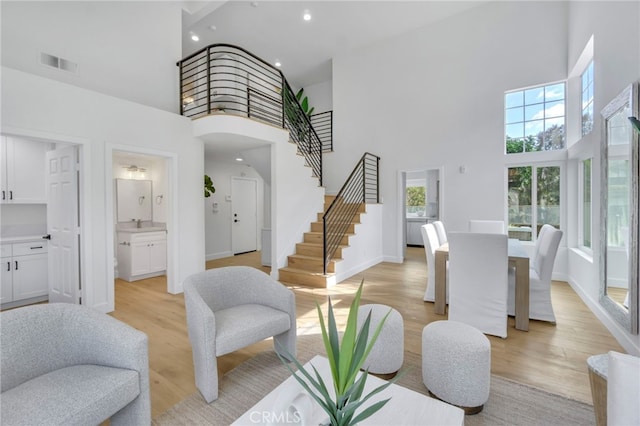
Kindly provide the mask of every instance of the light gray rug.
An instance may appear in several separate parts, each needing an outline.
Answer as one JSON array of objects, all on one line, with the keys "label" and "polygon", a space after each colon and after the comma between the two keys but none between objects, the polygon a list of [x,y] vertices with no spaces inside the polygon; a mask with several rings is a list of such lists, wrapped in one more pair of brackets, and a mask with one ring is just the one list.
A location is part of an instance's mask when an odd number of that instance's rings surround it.
[{"label": "light gray rug", "polygon": [[[152,423],[156,426],[193,425],[228,425],[249,409],[290,375],[273,351],[265,351],[244,363],[222,377],[219,384],[219,399],[208,405],[199,393],[195,393],[156,418]],[[592,406],[492,375],[490,397],[483,410],[480,414],[465,417],[465,425],[564,425],[596,425]],[[420,355],[406,352],[403,369],[409,367],[410,371],[397,382],[400,385],[427,395],[427,391],[422,381]],[[317,354],[325,355],[320,336],[299,336],[298,347],[298,358],[303,364]]]}]

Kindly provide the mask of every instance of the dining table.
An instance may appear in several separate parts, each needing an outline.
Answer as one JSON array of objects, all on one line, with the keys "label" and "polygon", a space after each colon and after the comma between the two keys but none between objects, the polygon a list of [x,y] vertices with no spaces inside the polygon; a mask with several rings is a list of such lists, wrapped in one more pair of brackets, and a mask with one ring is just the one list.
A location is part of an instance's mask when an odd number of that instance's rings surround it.
[{"label": "dining table", "polygon": [[[529,258],[520,240],[510,238],[508,241],[508,266],[515,268],[515,328],[524,331],[528,331],[529,325],[529,289],[530,285],[529,276]],[[449,256],[449,243],[445,243],[435,250],[435,295],[434,299],[435,307],[435,313],[442,315],[446,314],[446,283],[447,263]]]}]

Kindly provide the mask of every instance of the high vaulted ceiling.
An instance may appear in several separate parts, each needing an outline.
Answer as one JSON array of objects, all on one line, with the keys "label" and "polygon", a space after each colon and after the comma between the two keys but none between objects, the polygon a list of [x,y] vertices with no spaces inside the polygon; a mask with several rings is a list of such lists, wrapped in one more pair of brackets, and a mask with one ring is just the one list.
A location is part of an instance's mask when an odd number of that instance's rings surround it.
[{"label": "high vaulted ceiling", "polygon": [[[272,64],[278,61],[282,63],[281,69],[293,87],[303,87],[332,79],[331,59],[342,52],[361,47],[419,28],[482,4],[483,0],[465,1],[290,1],[213,1],[209,2],[191,1],[184,2],[183,21],[183,57],[188,55],[210,44],[217,43],[230,43],[246,49]],[[311,21],[303,21],[303,14],[307,11],[312,15]],[[191,34],[197,34],[200,40],[196,42],[191,40]]]}]

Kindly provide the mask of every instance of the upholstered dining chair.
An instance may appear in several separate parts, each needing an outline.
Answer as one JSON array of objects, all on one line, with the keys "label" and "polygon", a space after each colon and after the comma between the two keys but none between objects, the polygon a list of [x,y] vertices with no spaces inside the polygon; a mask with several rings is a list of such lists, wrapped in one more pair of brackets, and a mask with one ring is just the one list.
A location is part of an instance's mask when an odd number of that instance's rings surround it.
[{"label": "upholstered dining chair", "polygon": [[[550,225],[546,224],[542,226],[537,239],[529,271],[530,285],[530,293],[529,297],[530,303],[529,315],[530,319],[540,320],[555,323],[556,321],[551,299],[551,281],[554,263],[558,248],[563,232]],[[509,274],[509,315],[515,315],[515,274]]]},{"label": "upholstered dining chair", "polygon": [[446,231],[444,225],[442,221],[434,221],[433,224],[436,230],[438,236],[439,244],[441,245],[447,243],[448,239],[447,238]]},{"label": "upholstered dining chair", "polygon": [[258,269],[245,266],[233,266],[207,270],[190,276],[184,282],[184,293],[189,337],[192,347],[196,386],[208,403],[218,398],[218,382],[217,357],[234,351],[273,336],[275,351],[286,358],[296,355],[296,313],[294,293],[289,289]]},{"label": "upholstered dining chair", "polygon": [[508,236],[504,234],[470,233],[449,233],[449,240],[449,320],[462,322],[472,326],[487,334],[498,336],[503,338],[507,337],[508,258]]},{"label": "upholstered dining chair", "polygon": [[640,382],[637,380],[640,375],[640,358],[632,355],[611,351],[608,353],[607,392],[607,425],[615,426],[640,425],[640,409],[637,402],[640,401]]},{"label": "upholstered dining chair", "polygon": [[[421,230],[425,251],[427,266],[427,284],[423,300],[425,301],[434,302],[435,298],[435,251],[440,245],[436,229],[434,224],[429,223],[421,226]],[[447,290],[447,301],[449,296]],[[447,283],[448,281],[448,273],[447,275]]]},{"label": "upholstered dining chair", "polygon": [[505,228],[504,221],[484,220],[469,220],[469,232],[474,233],[488,233],[505,234]]}]

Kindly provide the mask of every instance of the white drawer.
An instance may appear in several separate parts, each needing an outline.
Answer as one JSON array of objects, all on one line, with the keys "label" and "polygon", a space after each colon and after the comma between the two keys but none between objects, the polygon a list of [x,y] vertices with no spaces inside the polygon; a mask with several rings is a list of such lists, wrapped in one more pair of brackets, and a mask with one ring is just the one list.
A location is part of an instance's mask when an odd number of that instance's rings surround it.
[{"label": "white drawer", "polygon": [[45,240],[41,242],[37,242],[17,243],[13,244],[13,256],[29,255],[32,254],[46,253],[48,248],[48,244]]},{"label": "white drawer", "polygon": [[11,257],[12,255],[12,245],[10,244],[3,244],[1,245],[0,246],[0,257]]},{"label": "white drawer", "polygon": [[155,241],[161,241],[166,240],[166,231],[160,231],[158,232],[152,232],[132,233],[130,239],[130,243],[146,242]]}]

